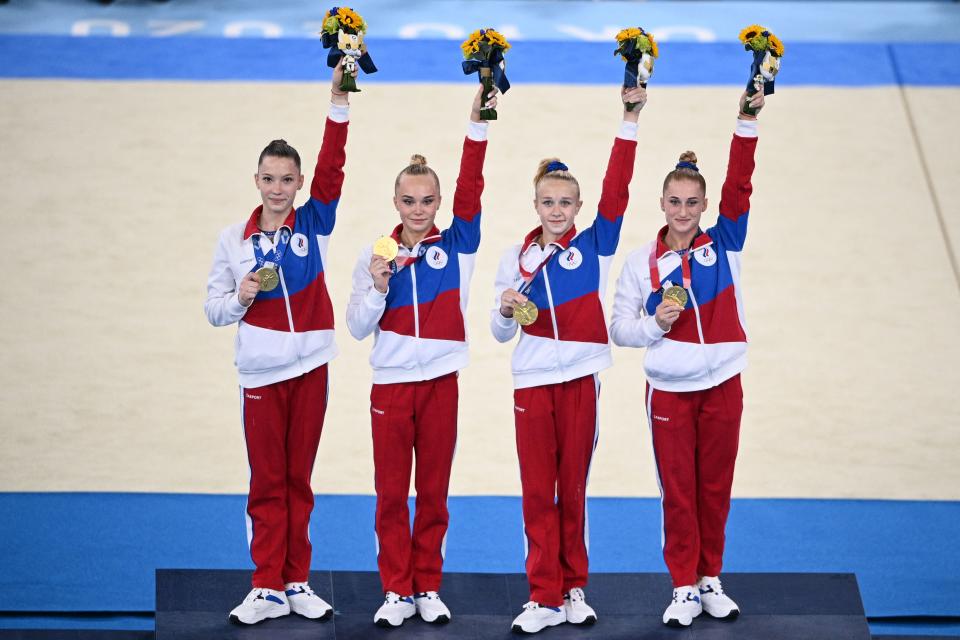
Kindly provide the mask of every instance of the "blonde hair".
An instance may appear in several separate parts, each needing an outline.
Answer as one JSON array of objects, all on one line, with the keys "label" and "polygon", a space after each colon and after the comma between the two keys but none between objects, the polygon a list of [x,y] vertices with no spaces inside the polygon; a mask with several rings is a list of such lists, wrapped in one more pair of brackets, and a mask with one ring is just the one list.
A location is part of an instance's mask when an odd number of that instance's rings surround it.
[{"label": "blonde hair", "polygon": [[427,165],[427,160],[423,155],[415,154],[411,156],[408,166],[403,169],[397,176],[395,183],[395,193],[399,188],[400,179],[405,175],[419,176],[424,175],[428,175],[432,176],[436,184],[438,193],[440,188],[439,178],[433,169]]},{"label": "blonde hair", "polygon": [[580,195],[580,187],[577,180],[565,165],[556,157],[542,159],[539,164],[533,180],[535,191],[539,188],[540,183],[545,179],[552,179],[561,180],[573,183],[576,187],[578,200]]},{"label": "blonde hair", "polygon": [[[663,183],[663,192],[665,192],[671,181],[678,180],[684,180],[697,182],[705,195],[706,191],[706,181],[696,166],[697,162],[697,156],[693,151],[687,150],[680,155],[679,162],[677,166],[671,171],[666,176]],[[692,167],[684,165],[693,165]]]}]

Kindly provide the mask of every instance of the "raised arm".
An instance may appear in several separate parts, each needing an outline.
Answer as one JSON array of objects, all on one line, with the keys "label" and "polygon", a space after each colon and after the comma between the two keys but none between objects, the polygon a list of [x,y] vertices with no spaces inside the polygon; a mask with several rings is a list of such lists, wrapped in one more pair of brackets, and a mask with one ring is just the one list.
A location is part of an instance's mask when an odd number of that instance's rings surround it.
[{"label": "raised arm", "polygon": [[497,100],[495,96],[481,106],[482,85],[473,100],[467,134],[463,143],[460,168],[456,184],[453,207],[454,221],[453,230],[463,237],[465,251],[471,253],[477,250],[480,238],[479,219],[481,212],[481,197],[484,187],[483,168],[487,143],[488,122],[480,119],[480,106],[495,107]]},{"label": "raised arm", "polygon": [[349,93],[340,91],[339,86],[343,71],[342,67],[338,66],[333,71],[329,112],[325,125],[322,145],[318,155],[310,188],[310,199],[303,208],[317,215],[321,221],[321,233],[328,235],[332,232],[335,222],[336,209],[341,193],[344,176],[343,168],[346,160],[345,147],[347,138],[349,117]]},{"label": "raised arm", "polygon": [[646,89],[639,87],[621,90],[621,99],[624,104],[631,102],[637,105],[632,112],[624,107],[621,125],[610,154],[602,187],[602,192],[593,231],[596,235],[596,242],[601,256],[611,256],[615,253],[619,240],[623,217],[629,200],[629,185],[632,178],[636,152],[637,125],[639,114],[647,100]]},{"label": "raised arm", "polygon": [[[750,208],[750,197],[752,193],[752,176],[755,166],[755,154],[757,143],[757,116],[743,113],[743,108],[747,101],[746,92],[740,98],[740,113],[731,143],[726,176],[721,192],[721,199],[719,209],[720,216],[715,232],[721,236],[730,249],[740,251],[744,245]],[[749,103],[758,113],[764,104],[763,94],[761,90],[750,99]]]}]

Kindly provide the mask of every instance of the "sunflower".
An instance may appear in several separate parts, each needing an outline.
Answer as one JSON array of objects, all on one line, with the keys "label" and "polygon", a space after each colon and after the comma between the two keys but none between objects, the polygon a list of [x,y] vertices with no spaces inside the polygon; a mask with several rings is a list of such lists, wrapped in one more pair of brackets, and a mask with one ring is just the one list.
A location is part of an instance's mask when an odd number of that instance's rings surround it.
[{"label": "sunflower", "polygon": [[630,27],[632,28],[626,28],[617,33],[616,38],[615,38],[618,43],[622,43],[628,40],[636,38],[642,34],[642,30],[641,29]]},{"label": "sunflower", "polygon": [[742,30],[739,35],[739,40],[745,45],[751,42],[756,37],[761,35],[766,29],[759,25],[754,24],[747,27]]},{"label": "sunflower", "polygon": [[775,56],[780,57],[784,55],[785,48],[782,42],[778,37],[771,33],[768,37],[768,41],[770,50]]},{"label": "sunflower", "polygon": [[505,52],[511,46],[502,34],[491,28],[484,30],[484,36],[490,45],[502,48]]}]

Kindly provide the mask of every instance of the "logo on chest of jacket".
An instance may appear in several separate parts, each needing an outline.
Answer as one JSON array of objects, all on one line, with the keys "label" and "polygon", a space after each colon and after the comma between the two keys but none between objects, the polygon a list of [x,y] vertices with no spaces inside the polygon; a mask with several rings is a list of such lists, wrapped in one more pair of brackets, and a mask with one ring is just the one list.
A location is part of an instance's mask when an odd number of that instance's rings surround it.
[{"label": "logo on chest of jacket", "polygon": [[559,255],[558,259],[560,266],[568,270],[573,270],[579,267],[583,261],[582,253],[575,247],[571,247]]},{"label": "logo on chest of jacket", "polygon": [[711,247],[707,246],[694,251],[694,258],[701,266],[711,266],[716,263],[717,259],[716,253]]},{"label": "logo on chest of jacket", "polygon": [[305,235],[301,233],[296,233],[291,237],[290,246],[296,256],[303,257],[307,256],[308,252],[309,241]]},{"label": "logo on chest of jacket", "polygon": [[435,269],[441,269],[445,267],[448,261],[448,255],[442,248],[435,246],[431,246],[426,252],[424,259],[429,266]]}]

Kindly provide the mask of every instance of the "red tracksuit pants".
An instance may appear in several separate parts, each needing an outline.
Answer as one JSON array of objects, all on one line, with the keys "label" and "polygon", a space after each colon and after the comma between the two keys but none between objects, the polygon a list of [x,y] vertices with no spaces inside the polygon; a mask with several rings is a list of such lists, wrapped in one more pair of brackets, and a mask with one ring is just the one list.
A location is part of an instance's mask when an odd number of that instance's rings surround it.
[{"label": "red tracksuit pants", "polygon": [[[371,415],[377,501],[375,523],[378,547],[377,561],[384,592],[392,591],[402,596],[440,589],[445,541],[448,524],[447,495],[457,433],[458,389],[457,374],[454,372],[431,380],[405,383],[374,384],[371,393]],[[410,525],[408,499],[414,454],[416,458],[415,484],[416,492],[415,512],[412,535]]]},{"label": "red tracksuit pants", "polygon": [[522,506],[527,546],[526,571],[530,588],[530,600],[545,606],[563,606],[563,594],[572,588],[586,586],[588,574],[588,554],[586,536],[586,489],[590,465],[598,434],[597,419],[598,379],[595,374],[566,382],[519,389],[514,392],[516,437],[522,487]]},{"label": "red tracksuit pants", "polygon": [[314,503],[314,495],[310,483],[311,475],[321,434],[327,401],[328,387],[327,364],[300,376],[257,388],[241,388],[242,416],[250,470],[250,484],[247,507],[248,542],[255,567],[251,586],[283,591],[285,583],[308,581],[312,548],[309,536],[309,521]]},{"label": "red tracksuit pants", "polygon": [[656,390],[647,385],[647,410],[661,491],[663,523],[662,541],[664,558],[675,587],[696,584],[699,577],[720,575],[725,541],[725,527],[728,514],[743,404],[741,383],[739,374],[712,388],[690,392],[672,392]]}]

